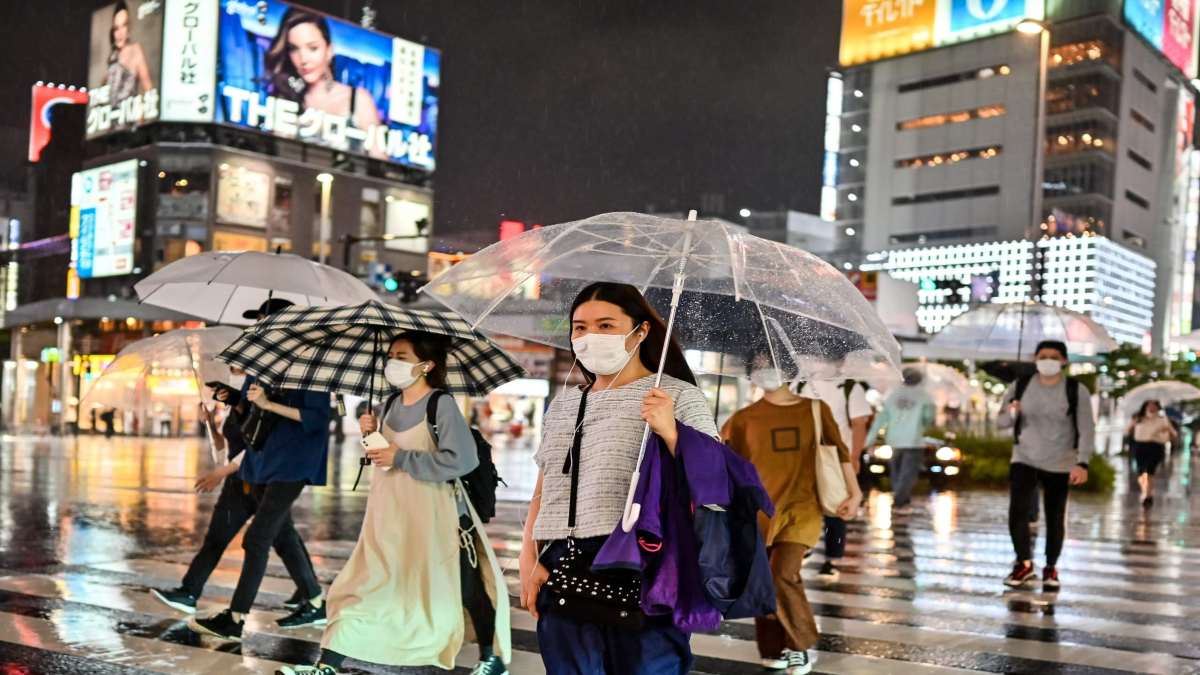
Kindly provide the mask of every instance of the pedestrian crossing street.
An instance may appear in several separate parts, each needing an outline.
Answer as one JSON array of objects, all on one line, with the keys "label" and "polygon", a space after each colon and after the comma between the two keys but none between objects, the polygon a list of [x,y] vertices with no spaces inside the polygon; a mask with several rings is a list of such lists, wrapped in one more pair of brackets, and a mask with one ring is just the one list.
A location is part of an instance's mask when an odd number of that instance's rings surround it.
[{"label": "pedestrian crossing street", "polygon": [[[821,560],[820,548],[806,566],[806,586],[823,636],[816,652],[815,673],[946,675],[981,672],[1035,674],[1200,673],[1200,559],[1200,548],[1179,543],[1200,541],[1190,523],[1148,521],[1142,538],[1103,528],[1096,519],[1072,517],[1066,551],[1059,566],[1064,588],[1056,597],[1034,588],[1008,593],[1000,583],[1012,563],[1002,494],[959,496],[949,493],[931,497],[909,518],[892,522],[887,495],[875,495],[865,518],[853,523],[840,579],[826,584],[812,578]],[[285,613],[281,603],[294,589],[281,564],[274,558],[242,646],[193,636],[181,615],[157,602],[145,588],[177,586],[195,549],[189,546],[124,557],[118,549],[105,558],[28,573],[0,571],[0,673],[76,672],[83,673],[271,673],[281,663],[310,661],[317,654],[320,628],[281,631],[273,622]],[[752,621],[725,622],[717,634],[694,636],[695,673],[727,674],[760,673]],[[488,527],[514,597],[517,591],[517,561],[524,504],[504,503],[499,517]],[[512,610],[515,656],[510,672],[520,675],[542,675],[534,622],[522,609]],[[241,565],[241,550],[235,542],[212,577],[200,605],[202,613],[227,607]],[[323,585],[330,583],[354,546],[352,540],[326,539],[307,542]],[[349,661],[346,672],[423,672],[410,669],[386,669]],[[469,672],[476,649],[469,644],[460,656],[458,672]]]}]

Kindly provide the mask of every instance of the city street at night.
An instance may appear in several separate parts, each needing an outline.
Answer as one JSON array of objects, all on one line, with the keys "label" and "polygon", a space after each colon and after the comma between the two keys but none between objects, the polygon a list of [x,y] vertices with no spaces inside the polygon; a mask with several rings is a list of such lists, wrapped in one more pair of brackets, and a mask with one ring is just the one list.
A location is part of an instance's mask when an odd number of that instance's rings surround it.
[{"label": "city street at night", "polygon": [[[976,673],[1200,673],[1200,602],[1191,591],[1200,581],[1200,529],[1189,513],[1200,501],[1190,490],[1198,464],[1186,455],[1174,458],[1161,480],[1162,504],[1148,514],[1135,504],[1123,476],[1112,496],[1072,499],[1060,594],[1006,591],[1001,581],[1012,559],[1005,522],[1006,495],[987,492],[938,494],[922,501],[907,522],[891,519],[887,493],[874,493],[863,518],[852,523],[848,553],[837,583],[812,582],[809,593],[823,635],[816,651],[816,673]],[[275,557],[241,647],[190,635],[181,616],[152,598],[146,588],[174,586],[201,540],[212,500],[191,491],[203,445],[198,441],[82,438],[68,441],[5,436],[0,457],[0,669],[7,673],[262,673],[283,663],[315,658],[321,629],[281,630],[270,621],[286,613],[281,604],[294,588]],[[350,492],[358,457],[348,449],[330,462],[331,486],[310,490],[294,510],[323,584],[330,583],[353,547],[365,503],[366,489]],[[717,635],[695,635],[696,673],[759,673],[751,624],[739,621],[724,623]],[[488,529],[514,592],[522,503],[507,502]],[[514,673],[543,674],[531,617],[513,608]],[[200,607],[218,608],[229,599],[240,566],[241,552],[235,543],[210,581]],[[524,455],[498,455],[500,470],[511,477]],[[345,672],[416,672],[351,663]],[[531,488],[514,480],[512,499]],[[471,656],[464,651],[459,672],[467,672]]]}]

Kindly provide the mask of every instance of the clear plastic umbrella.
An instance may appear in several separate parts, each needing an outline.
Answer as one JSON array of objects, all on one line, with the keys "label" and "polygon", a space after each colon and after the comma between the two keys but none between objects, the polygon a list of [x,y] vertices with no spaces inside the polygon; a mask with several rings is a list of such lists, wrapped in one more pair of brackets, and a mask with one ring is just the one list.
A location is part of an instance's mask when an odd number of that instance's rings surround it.
[{"label": "clear plastic umbrella", "polygon": [[[767,355],[787,379],[808,377],[817,361],[835,377],[862,379],[896,377],[900,358],[899,347],[869,303],[840,271],[805,251],[756,237],[718,221],[695,221],[694,212],[688,221],[633,213],[613,213],[530,231],[479,252],[432,281],[424,290],[483,331],[511,335],[562,348],[569,348],[568,311],[579,290],[596,280],[636,286],[659,311],[684,348],[719,353],[733,358],[707,360],[719,364],[718,373],[746,377],[746,364],[757,355]],[[630,500],[639,475],[634,471],[623,527],[629,531],[641,509]]]},{"label": "clear plastic umbrella", "polygon": [[1130,390],[1122,397],[1121,408],[1130,414],[1137,411],[1144,402],[1151,400],[1156,400],[1164,406],[1181,402],[1200,399],[1200,388],[1184,382],[1174,381],[1158,381],[1141,385]]},{"label": "clear plastic umbrella", "polygon": [[1089,357],[1115,350],[1118,346],[1107,330],[1086,315],[1065,308],[1036,303],[1011,303],[1007,304],[988,304],[959,315],[928,342],[927,354],[932,358],[947,359],[1002,360],[1032,360],[1037,344],[1043,340],[1059,340],[1065,342],[1073,357]]},{"label": "clear plastic umbrella", "polygon": [[[937,363],[912,363],[903,365],[905,370],[912,369],[919,370],[923,375],[921,386],[931,395],[939,407],[950,405],[965,407],[969,405],[973,390],[967,377],[960,371],[950,366]],[[870,385],[886,395],[894,386],[895,381],[870,382]]]},{"label": "clear plastic umbrella", "polygon": [[243,316],[244,312],[256,309],[269,298],[286,299],[300,306],[329,306],[357,304],[376,299],[376,295],[366,284],[346,272],[295,255],[249,251],[217,251],[202,253],[175,261],[137,283],[134,288],[141,302],[171,309],[217,323],[249,326],[254,320]]}]

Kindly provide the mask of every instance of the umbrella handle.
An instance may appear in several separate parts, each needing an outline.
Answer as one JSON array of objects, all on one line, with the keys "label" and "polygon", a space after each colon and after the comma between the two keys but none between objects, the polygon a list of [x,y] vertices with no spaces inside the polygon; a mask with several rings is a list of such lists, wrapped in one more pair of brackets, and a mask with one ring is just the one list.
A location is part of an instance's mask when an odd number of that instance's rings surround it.
[{"label": "umbrella handle", "polygon": [[630,532],[632,531],[640,516],[641,505],[633,501],[636,488],[640,478],[640,471],[635,469],[631,476],[631,480],[621,524],[621,527],[624,532]]}]

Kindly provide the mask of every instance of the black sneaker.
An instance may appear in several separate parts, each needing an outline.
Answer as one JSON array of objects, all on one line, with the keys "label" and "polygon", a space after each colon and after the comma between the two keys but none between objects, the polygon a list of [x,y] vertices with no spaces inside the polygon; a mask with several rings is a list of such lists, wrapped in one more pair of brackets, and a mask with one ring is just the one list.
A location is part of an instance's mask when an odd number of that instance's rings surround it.
[{"label": "black sneaker", "polygon": [[294,610],[300,607],[302,603],[305,603],[308,599],[300,589],[297,589],[288,600],[283,603],[284,607],[291,610]]},{"label": "black sneaker", "polygon": [[839,572],[831,561],[826,561],[822,566],[816,575],[819,580],[828,583],[832,583],[837,581],[839,577]]},{"label": "black sneaker", "polygon": [[188,614],[195,614],[197,603],[197,597],[192,595],[183,588],[180,587],[175,589],[170,590],[150,589],[151,594],[169,607]]},{"label": "black sneaker", "polygon": [[210,635],[225,640],[241,642],[244,622],[234,620],[231,610],[227,609],[215,615],[207,618],[198,618],[194,616],[188,621],[188,626],[192,631],[202,635]]},{"label": "black sneaker", "polygon": [[1031,562],[1017,562],[1014,566],[1013,570],[1004,580],[1005,585],[1014,588],[1018,588],[1028,583],[1033,583],[1038,580]]},{"label": "black sneaker", "polygon": [[1059,591],[1061,586],[1058,576],[1057,571],[1055,567],[1046,567],[1043,571],[1043,587],[1045,591],[1055,592]]},{"label": "black sneaker", "polygon": [[508,672],[502,660],[497,656],[492,656],[478,663],[471,672],[471,675],[504,675]]},{"label": "black sneaker", "polygon": [[318,663],[314,665],[300,664],[281,667],[275,671],[275,675],[337,675],[338,671],[332,666]]},{"label": "black sneaker", "polygon": [[325,625],[327,622],[326,612],[324,603],[319,607],[315,607],[309,602],[305,602],[289,615],[276,621],[278,627],[287,629],[304,627],[305,626],[316,626]]},{"label": "black sneaker", "polygon": [[795,651],[789,650],[787,653],[787,675],[808,675],[812,669],[812,665],[806,650]]}]

